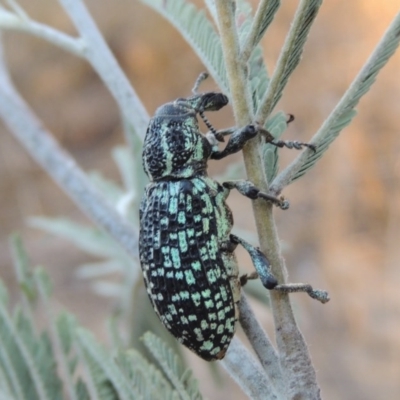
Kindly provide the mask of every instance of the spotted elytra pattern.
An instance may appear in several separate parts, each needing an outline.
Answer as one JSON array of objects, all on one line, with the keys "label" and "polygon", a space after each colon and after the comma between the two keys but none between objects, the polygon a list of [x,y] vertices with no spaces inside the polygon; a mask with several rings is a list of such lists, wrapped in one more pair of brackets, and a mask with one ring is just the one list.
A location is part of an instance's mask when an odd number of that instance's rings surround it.
[{"label": "spotted elytra pattern", "polygon": [[146,134],[143,151],[143,167],[151,181],[146,188],[140,207],[140,261],[148,294],[155,310],[164,325],[178,340],[205,360],[211,361],[223,358],[234,335],[238,312],[237,304],[240,299],[240,284],[238,266],[234,250],[239,242],[249,251],[255,265],[260,263],[267,272],[264,284],[271,289],[278,283],[269,272],[269,266],[265,257],[259,250],[230,234],[233,222],[232,214],[225,201],[233,186],[246,196],[254,198],[255,188],[247,181],[234,181],[221,184],[207,176],[207,160],[220,159],[242,149],[245,143],[258,133],[252,124],[233,133],[224,150],[219,151],[214,139],[201,134],[196,116],[201,113],[220,109],[229,102],[223,94],[211,92],[197,95],[187,99],[178,99],[159,108],[151,120]]}]

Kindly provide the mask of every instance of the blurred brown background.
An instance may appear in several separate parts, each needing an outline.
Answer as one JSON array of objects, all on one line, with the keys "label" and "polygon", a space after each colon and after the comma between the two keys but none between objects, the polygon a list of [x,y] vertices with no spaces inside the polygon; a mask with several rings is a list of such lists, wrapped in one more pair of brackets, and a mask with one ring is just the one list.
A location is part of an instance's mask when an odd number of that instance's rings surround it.
[{"label": "blurred brown background", "polygon": [[[400,177],[400,121],[400,51],[384,69],[370,92],[361,101],[356,119],[343,133],[313,170],[285,191],[292,204],[288,212],[276,212],[291,280],[309,282],[330,292],[331,302],[324,306],[301,294],[291,296],[300,326],[309,344],[324,399],[400,399]],[[46,125],[86,170],[98,169],[107,177],[119,180],[118,172],[110,156],[110,148],[123,142],[118,111],[112,98],[88,64],[41,40],[7,31],[4,36],[8,61],[16,85]],[[8,235],[15,231],[21,232],[34,264],[45,265],[55,283],[58,303],[77,314],[82,324],[94,330],[101,339],[104,334],[104,321],[112,307],[112,302],[91,293],[86,283],[73,276],[76,266],[87,260],[86,256],[65,241],[49,237],[26,226],[27,218],[34,215],[82,217],[76,207],[30,158],[0,123],[0,275],[12,291],[15,285],[7,242]],[[323,5],[308,41],[302,62],[292,77],[278,108],[294,114],[297,118],[285,135],[286,139],[308,140],[339,99],[400,8],[400,1],[329,0]],[[169,24],[138,1],[120,0],[109,2],[85,1],[110,46],[141,98],[150,114],[163,102],[188,94],[196,77],[204,68],[189,47]],[[295,9],[297,2],[284,2],[263,43],[268,66],[272,70]],[[55,0],[20,1],[34,19],[73,34],[74,28]],[[210,398],[243,398],[233,384],[216,388],[203,361],[197,367],[204,393]],[[238,226],[249,228],[250,202],[233,194],[230,200]],[[231,115],[226,111],[220,120],[214,114],[209,118],[217,127],[232,126]],[[268,330],[273,334],[271,318],[260,306],[255,309]],[[281,150],[282,161],[285,165],[295,156],[294,151]],[[212,164],[212,172],[222,171],[221,164]]]}]

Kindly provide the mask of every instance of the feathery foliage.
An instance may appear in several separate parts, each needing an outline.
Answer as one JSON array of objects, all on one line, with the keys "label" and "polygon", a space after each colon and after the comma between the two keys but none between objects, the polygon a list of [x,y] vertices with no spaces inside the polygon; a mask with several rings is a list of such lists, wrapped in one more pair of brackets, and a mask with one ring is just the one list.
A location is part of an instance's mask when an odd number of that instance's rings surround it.
[{"label": "feathery foliage", "polygon": [[284,186],[303,176],[322,156],[332,142],[336,139],[339,134],[352,120],[356,114],[355,108],[363,95],[368,91],[375,80],[378,73],[394,53],[398,47],[400,42],[400,14],[398,14],[365,65],[355,79],[332,112],[324,122],[319,130],[313,137],[312,142],[318,147],[315,153],[308,151],[306,155],[294,161],[296,173],[291,173],[292,164],[282,173],[282,177],[278,176],[277,181],[274,185],[280,189]]},{"label": "feathery foliage", "polygon": [[[136,350],[124,350],[124,342],[117,339],[115,348],[109,350],[98,343],[91,333],[81,328],[73,316],[64,312],[53,318],[50,302],[51,286],[44,271],[30,271],[28,258],[20,240],[15,236],[12,242],[15,268],[22,297],[21,305],[9,312],[7,290],[0,280],[0,399],[23,400],[58,400],[67,392],[71,400],[164,399],[202,399],[197,383],[173,350],[154,334],[145,334],[143,342],[161,368],[151,363]],[[269,118],[281,96],[290,77],[300,60],[307,37],[322,0],[301,0],[274,72],[270,80],[259,43],[271,23],[280,4],[280,0],[261,0],[254,17],[249,2],[224,0],[221,8],[236,5],[234,36],[239,38],[240,56],[234,67],[244,69],[236,76],[243,76],[253,103],[251,113],[277,140],[287,127],[286,116],[282,111]],[[391,26],[369,61],[313,139],[317,152],[306,150],[278,176],[278,149],[259,140],[262,164],[258,170],[271,182],[271,191],[279,192],[288,184],[304,175],[324,153],[343,128],[349,124],[356,113],[355,108],[359,100],[369,89],[380,70],[397,48],[400,38],[400,14]],[[134,326],[129,328],[132,336],[139,337],[138,330],[148,327],[154,332],[157,318],[153,311],[143,312],[151,304],[142,302],[143,285],[137,285],[138,260],[129,258],[107,233],[62,219],[35,218],[32,225],[50,233],[55,233],[71,241],[79,248],[106,261],[87,265],[81,269],[81,276],[99,278],[110,272],[122,271],[129,290],[121,291],[121,286],[114,286],[113,293],[131,300],[142,307],[130,319]],[[225,69],[232,66],[229,61],[225,64],[220,37],[215,28],[219,24],[214,0],[204,0],[214,22],[209,21],[205,10],[199,10],[188,0],[142,0],[171,22],[191,45],[222,90],[229,95],[230,91]],[[131,134],[133,153],[125,148],[116,149],[113,154],[122,175],[124,188],[103,178],[100,174],[92,174],[92,180],[109,203],[118,208],[133,224],[137,224],[138,194],[142,192],[146,180],[140,165],[141,137]],[[44,29],[42,37],[58,36],[49,41],[82,55],[78,41],[90,40],[90,35],[74,39],[36,23],[14,2],[8,2],[11,11],[5,14],[2,5],[3,29],[19,29],[35,34],[38,28]],[[310,382],[300,382],[298,371],[293,375],[283,362],[280,366],[291,390],[299,383],[300,391]],[[277,332],[277,340],[296,351],[288,358],[301,354],[307,363],[307,347],[294,348],[292,338]],[[47,318],[47,325],[41,333],[35,323],[36,304],[39,299]],[[94,58],[88,58],[108,86],[115,76],[104,76]],[[61,1],[66,10],[82,3]],[[3,23],[11,14],[18,27]],[[275,236],[263,247],[268,248],[278,242]],[[314,370],[307,365],[301,372],[305,376]],[[85,20],[90,29],[96,29],[90,18]],[[294,321],[290,327],[293,332],[299,332]],[[308,393],[318,392],[317,384]],[[134,128],[126,126],[126,131],[132,132]],[[281,319],[289,316],[280,315]]]},{"label": "feathery foliage", "polygon": [[[21,283],[28,279],[32,290],[36,291],[36,296],[25,296],[25,292],[21,287],[21,294],[30,300],[30,311],[17,306],[12,316],[8,310],[8,295],[4,284],[0,280],[0,396],[8,400],[62,400],[65,392],[69,393],[69,398],[76,400],[118,400],[201,399],[197,382],[192,376],[192,372],[188,370],[183,371],[183,365],[179,360],[177,355],[152,333],[151,338],[153,348],[165,356],[165,366],[168,372],[167,376],[135,350],[108,350],[99,344],[91,333],[80,327],[75,318],[66,312],[60,313],[56,318],[52,317],[51,303],[46,300],[51,291],[47,274],[43,270],[31,271],[28,264],[25,251],[19,238],[15,236],[11,242],[15,261],[15,268],[18,272]],[[31,317],[30,312],[36,313],[33,302],[39,297],[42,301],[41,307],[47,316],[47,325],[41,333],[35,324],[36,318]],[[20,274],[20,265],[24,265],[24,273]]]},{"label": "feathery foliage", "polygon": [[202,397],[198,389],[196,380],[193,378],[192,373],[189,369],[185,369],[182,363],[175,353],[156,336],[148,331],[143,338],[144,343],[155,359],[157,360],[165,374],[169,379],[178,392],[182,400],[201,400]]},{"label": "feathery foliage", "polygon": [[[280,6],[280,0],[261,0],[254,19],[255,35],[253,46],[259,43],[273,19]],[[257,17],[260,17],[258,22]]]},{"label": "feathery foliage", "polygon": [[261,124],[270,114],[283,94],[283,90],[295,68],[299,64],[305,43],[307,39],[310,29],[320,7],[322,0],[301,0],[290,30],[287,36],[278,61],[276,69],[272,77],[271,82],[265,94],[257,113],[257,119]]},{"label": "feathery foliage", "polygon": [[178,30],[195,51],[217,83],[225,93],[229,93],[229,88],[226,76],[220,40],[216,32],[211,23],[206,16],[204,10],[199,10],[192,4],[183,0],[163,1],[165,0],[140,0],[154,9],[172,23]]},{"label": "feathery foliage", "polygon": [[[264,143],[262,149],[262,158],[264,162],[264,170],[266,178],[268,183],[270,184],[275,177],[278,171],[279,167],[279,155],[278,148],[268,143]],[[268,132],[271,133],[275,140],[279,140],[283,134],[287,127],[287,116],[284,112],[279,112],[269,119],[266,124],[265,127]]]}]

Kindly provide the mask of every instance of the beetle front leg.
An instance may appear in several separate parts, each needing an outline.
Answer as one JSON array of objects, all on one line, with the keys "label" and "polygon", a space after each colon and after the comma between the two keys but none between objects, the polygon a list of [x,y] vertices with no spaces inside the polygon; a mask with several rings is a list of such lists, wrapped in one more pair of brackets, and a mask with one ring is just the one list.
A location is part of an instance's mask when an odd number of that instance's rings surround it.
[{"label": "beetle front leg", "polygon": [[254,184],[249,181],[245,180],[238,180],[234,181],[227,181],[221,184],[225,187],[230,190],[232,189],[236,189],[243,195],[253,200],[261,198],[271,202],[282,209],[285,210],[289,208],[289,202],[282,197],[278,198],[276,197],[260,191]]},{"label": "beetle front leg", "polygon": [[258,131],[257,127],[254,125],[248,125],[243,128],[235,131],[232,133],[226,146],[222,151],[216,150],[213,151],[210,158],[213,159],[218,160],[242,150],[247,141],[253,138],[257,135]]}]

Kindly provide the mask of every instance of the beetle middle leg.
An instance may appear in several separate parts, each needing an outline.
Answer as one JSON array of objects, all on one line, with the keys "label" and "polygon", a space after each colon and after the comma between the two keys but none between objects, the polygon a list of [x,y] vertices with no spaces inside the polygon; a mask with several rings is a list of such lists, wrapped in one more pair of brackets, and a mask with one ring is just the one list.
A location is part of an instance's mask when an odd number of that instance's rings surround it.
[{"label": "beetle middle leg", "polygon": [[260,191],[254,184],[249,181],[245,180],[236,180],[234,181],[227,181],[222,184],[224,187],[230,190],[232,189],[236,189],[243,195],[253,200],[261,198],[271,202],[282,209],[285,210],[289,208],[289,202],[282,197],[279,198]]}]

